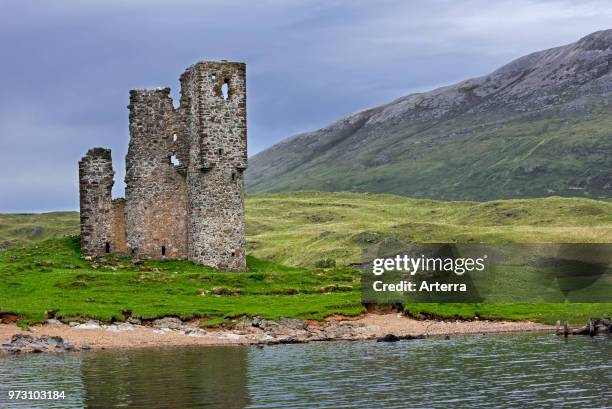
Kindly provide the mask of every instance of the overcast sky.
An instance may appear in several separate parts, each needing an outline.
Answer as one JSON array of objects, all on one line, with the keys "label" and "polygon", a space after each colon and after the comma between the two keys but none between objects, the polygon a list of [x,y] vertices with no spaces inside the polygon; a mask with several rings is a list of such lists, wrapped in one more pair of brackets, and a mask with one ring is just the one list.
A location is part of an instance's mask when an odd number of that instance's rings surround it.
[{"label": "overcast sky", "polygon": [[128,142],[128,90],[135,88],[170,86],[175,100],[178,96],[178,77],[188,65],[203,59],[225,59],[247,62],[249,155],[253,154],[293,134],[318,129],[352,112],[384,103],[401,96],[482,75],[526,53],[569,43],[591,32],[612,27],[612,5],[604,1],[388,1],[186,1],[52,1],[1,0],[0,11],[0,212],[30,212],[78,209],[78,161],[90,146],[111,147],[116,172],[114,196],[123,196],[124,159]]}]

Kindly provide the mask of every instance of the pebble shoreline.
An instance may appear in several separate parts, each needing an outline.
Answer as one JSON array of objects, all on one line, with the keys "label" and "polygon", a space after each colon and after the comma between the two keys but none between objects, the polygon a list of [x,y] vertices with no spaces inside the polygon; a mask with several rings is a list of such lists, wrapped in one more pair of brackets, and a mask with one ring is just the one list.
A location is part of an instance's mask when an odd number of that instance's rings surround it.
[{"label": "pebble shoreline", "polygon": [[323,321],[302,320],[281,318],[277,321],[244,317],[234,320],[223,327],[200,329],[198,321],[184,322],[174,317],[166,317],[145,323],[132,317],[127,322],[104,324],[93,320],[82,323],[74,322],[67,324],[51,319],[45,324],[32,326],[29,330],[22,329],[13,324],[0,324],[0,353],[45,352],[92,350],[116,348],[203,345],[265,345],[337,340],[394,340],[442,336],[537,331],[554,331],[555,327],[527,321],[461,321],[417,320],[397,313],[377,314],[368,313],[358,317],[331,317]]}]

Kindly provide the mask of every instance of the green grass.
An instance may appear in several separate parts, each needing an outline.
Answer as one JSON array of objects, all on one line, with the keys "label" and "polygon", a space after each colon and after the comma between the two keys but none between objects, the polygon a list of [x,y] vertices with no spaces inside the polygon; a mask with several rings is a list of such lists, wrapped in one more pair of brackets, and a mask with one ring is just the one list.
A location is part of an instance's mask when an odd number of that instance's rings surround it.
[{"label": "green grass", "polygon": [[447,242],[470,243],[532,243],[553,242],[557,243],[612,242],[612,202],[587,199],[554,197],[534,199],[521,199],[486,202],[455,202],[414,199],[391,195],[346,193],[295,192],[279,194],[262,194],[247,197],[247,239],[249,253],[257,257],[291,265],[314,266],[319,260],[332,259],[339,265],[361,264],[364,247],[390,240],[400,243]]},{"label": "green grass", "polygon": [[292,317],[307,319],[320,319],[333,314],[356,315],[364,311],[359,302],[359,272],[349,268],[321,269],[308,269],[283,266],[248,256],[248,273],[221,272],[185,261],[146,261],[135,267],[129,260],[109,258],[104,262],[82,260],[79,252],[78,237],[47,240],[29,248],[5,250],[0,256],[0,311],[18,313],[27,323],[45,320],[47,311],[64,320],[90,317],[106,321],[123,318],[123,311],[130,310],[135,317],[152,318],[168,315],[176,315],[182,318],[207,317],[211,325],[228,318],[245,315],[269,318]]},{"label": "green grass", "polygon": [[29,245],[46,239],[78,234],[79,226],[79,217],[77,212],[50,212],[52,213],[34,214],[0,214],[0,249],[21,245]]},{"label": "green grass", "polygon": [[[18,314],[25,324],[45,320],[48,310],[65,319],[92,317],[103,320],[124,319],[123,311],[130,310],[134,316],[145,318],[174,315],[184,318],[207,317],[207,325],[216,325],[229,318],[244,315],[270,318],[289,317],[318,320],[333,314],[358,315],[365,310],[360,303],[359,272],[347,266],[362,262],[362,248],[386,240],[402,242],[612,242],[612,202],[556,197],[537,199],[484,202],[448,202],[412,199],[390,195],[303,192],[289,194],[248,196],[246,202],[247,211],[248,273],[225,273],[183,261],[146,261],[136,267],[128,260],[109,259],[105,262],[88,262],[80,257],[77,238],[62,236],[78,233],[78,214],[73,212],[36,215],[0,215],[2,239],[11,243],[11,248],[0,250],[0,311]],[[414,315],[434,315],[438,317],[528,319],[552,324],[558,319],[580,324],[592,316],[610,315],[612,304],[407,304],[404,308]],[[27,231],[34,228],[45,233],[36,237],[28,236]],[[329,260],[335,261],[338,268],[315,268],[314,265],[330,265]]]},{"label": "green grass", "polygon": [[609,317],[612,313],[612,303],[588,304],[560,304],[547,303],[541,304],[441,304],[410,304],[404,305],[404,309],[412,315],[418,317],[436,317],[466,319],[473,319],[477,316],[481,319],[493,319],[522,320],[526,319],[537,322],[553,324],[558,320],[562,322],[567,321],[574,325],[585,324],[591,317]]}]

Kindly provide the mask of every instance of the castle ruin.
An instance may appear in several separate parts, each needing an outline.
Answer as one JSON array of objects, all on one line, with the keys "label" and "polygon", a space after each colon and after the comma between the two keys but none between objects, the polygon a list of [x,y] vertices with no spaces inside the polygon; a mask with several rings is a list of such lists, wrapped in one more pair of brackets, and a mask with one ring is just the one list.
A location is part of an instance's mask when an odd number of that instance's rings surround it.
[{"label": "castle ruin", "polygon": [[180,77],[181,90],[180,107],[174,108],[169,88],[131,90],[129,109],[130,142],[126,158],[125,199],[111,199],[114,174],[110,149],[91,148],[79,163],[81,250],[83,254],[101,256],[111,253],[124,253],[140,258],[165,259],[186,259],[223,270],[246,271],[246,252],[244,210],[244,171],[247,166],[246,79],[245,63],[222,61],[201,61],[189,67]]}]

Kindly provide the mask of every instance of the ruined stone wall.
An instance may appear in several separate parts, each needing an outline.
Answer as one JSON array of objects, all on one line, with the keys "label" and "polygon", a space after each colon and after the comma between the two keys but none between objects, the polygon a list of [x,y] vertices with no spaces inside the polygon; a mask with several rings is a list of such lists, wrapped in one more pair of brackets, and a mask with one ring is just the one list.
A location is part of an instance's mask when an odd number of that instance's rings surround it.
[{"label": "ruined stone wall", "polygon": [[246,254],[244,208],[244,171],[247,165],[246,104],[245,64],[222,61],[218,62],[201,62],[189,67],[181,77],[181,102],[179,110],[174,108],[169,88],[130,91],[130,140],[126,162],[126,199],[111,200],[113,174],[110,150],[99,148],[91,149],[79,164],[80,174],[82,250],[86,254],[126,253],[143,258],[189,259],[194,262],[225,270],[246,271]]},{"label": "ruined stone wall", "polygon": [[186,182],[187,140],[179,134],[169,88],[148,90],[130,90],[130,142],[126,159],[126,200],[125,211],[127,235],[127,245],[131,253],[136,257],[182,259],[187,258],[187,193]]},{"label": "ruined stone wall", "polygon": [[[244,209],[244,171],[247,165],[246,124],[246,64],[230,62],[200,62],[188,68],[181,78],[181,110],[182,126],[190,141],[189,160],[187,171],[187,190],[189,214],[188,228],[189,258],[196,263],[208,265],[221,269],[242,271],[246,269],[246,255]],[[224,96],[224,86],[228,92]]]},{"label": "ruined stone wall", "polygon": [[79,163],[80,218],[81,236],[81,253],[92,255],[103,255],[115,250],[112,244],[114,236],[112,224],[113,209],[111,191],[112,191],[114,172],[112,167],[111,150],[102,148],[91,148]]}]

